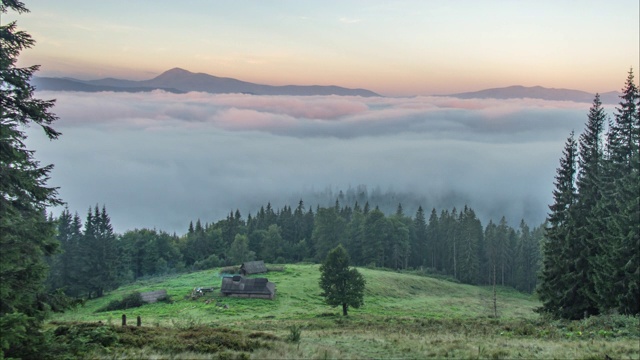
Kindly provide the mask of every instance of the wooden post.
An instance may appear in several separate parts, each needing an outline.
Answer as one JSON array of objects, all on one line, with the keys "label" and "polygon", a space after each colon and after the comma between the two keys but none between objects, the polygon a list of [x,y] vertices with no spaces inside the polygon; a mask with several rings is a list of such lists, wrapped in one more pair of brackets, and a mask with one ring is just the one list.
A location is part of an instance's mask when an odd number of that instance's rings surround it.
[{"label": "wooden post", "polygon": [[141,316],[138,315],[137,318],[137,325],[139,328],[142,324],[141,320]]},{"label": "wooden post", "polygon": [[122,317],[122,326],[126,326],[126,314],[123,314]]}]

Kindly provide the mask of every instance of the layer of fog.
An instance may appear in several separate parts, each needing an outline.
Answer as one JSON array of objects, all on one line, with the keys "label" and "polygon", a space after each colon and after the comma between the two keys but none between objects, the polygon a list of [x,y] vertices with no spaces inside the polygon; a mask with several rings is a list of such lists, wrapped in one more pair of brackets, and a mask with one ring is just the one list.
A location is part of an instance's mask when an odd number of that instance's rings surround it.
[{"label": "layer of fog", "polygon": [[238,208],[244,217],[269,201],[276,208],[297,203],[298,197],[317,198],[317,193],[332,189],[336,192],[361,185],[405,194],[411,192],[424,208],[470,205],[484,221],[504,215],[515,225],[522,217],[533,226],[544,221],[550,201],[555,172],[564,142],[571,130],[581,131],[590,104],[536,100],[464,100],[442,97],[391,98],[255,96],[238,94],[233,95],[150,93],[91,93],[39,92],[38,98],[57,98],[55,112],[60,118],[55,127],[64,134],[58,141],[48,141],[34,128],[29,130],[28,147],[37,150],[36,157],[44,164],[55,164],[49,184],[60,187],[60,195],[71,211],[78,211],[83,219],[89,206],[106,205],[116,231],[146,227],[184,234],[190,220],[216,221]]}]

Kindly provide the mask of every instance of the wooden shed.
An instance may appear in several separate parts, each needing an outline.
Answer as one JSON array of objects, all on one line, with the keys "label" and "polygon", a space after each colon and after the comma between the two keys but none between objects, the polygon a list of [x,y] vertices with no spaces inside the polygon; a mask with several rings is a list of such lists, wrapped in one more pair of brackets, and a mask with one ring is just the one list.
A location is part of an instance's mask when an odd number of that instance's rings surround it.
[{"label": "wooden shed", "polygon": [[240,270],[240,274],[245,275],[258,274],[263,273],[267,273],[268,271],[265,264],[264,265],[264,261],[260,260],[261,261],[256,261],[246,262],[241,265]]},{"label": "wooden shed", "polygon": [[162,289],[162,290],[153,291],[149,292],[144,292],[140,294],[143,301],[147,303],[154,303],[160,300],[163,300],[167,298],[167,293],[166,289]]},{"label": "wooden shed", "polygon": [[221,292],[223,295],[233,297],[255,298],[270,299],[274,299],[275,295],[275,283],[269,282],[267,278],[246,278],[240,275],[236,275],[232,277],[226,277],[222,279]]}]

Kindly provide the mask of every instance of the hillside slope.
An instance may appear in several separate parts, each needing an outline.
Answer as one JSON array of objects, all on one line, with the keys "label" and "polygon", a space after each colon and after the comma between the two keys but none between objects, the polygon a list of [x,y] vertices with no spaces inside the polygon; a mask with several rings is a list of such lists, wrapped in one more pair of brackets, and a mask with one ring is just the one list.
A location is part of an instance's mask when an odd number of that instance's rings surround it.
[{"label": "hillside slope", "polygon": [[[285,265],[285,271],[268,273],[267,278],[277,284],[277,300],[222,298],[218,291],[195,300],[186,299],[194,287],[219,287],[221,281],[217,269],[168,277],[150,279],[125,286],[100,299],[88,301],[85,306],[53,317],[49,324],[61,343],[77,344],[79,339],[67,334],[89,333],[83,341],[109,340],[118,344],[105,348],[93,345],[94,351],[81,355],[93,358],[260,359],[285,359],[440,358],[492,358],[496,359],[535,358],[639,358],[637,319],[619,316],[594,317],[584,321],[566,322],[545,320],[532,311],[539,303],[530,296],[499,287],[497,299],[499,319],[492,318],[492,289],[465,285],[423,276],[360,268],[367,282],[364,308],[350,310],[348,318],[341,316],[341,309],[332,309],[323,303],[318,285],[319,273],[317,265]],[[95,312],[101,307],[134,291],[146,291],[166,289],[173,299],[174,303],[157,303],[123,311]],[[295,327],[301,331],[298,343],[288,340]],[[131,326],[120,327],[120,316],[127,313]],[[142,327],[134,326],[136,316],[142,316]]]},{"label": "hillside slope", "polygon": [[[195,287],[215,287],[219,289],[221,280],[217,269],[141,281],[121,287],[102,298],[88,301],[84,307],[56,316],[55,321],[108,321],[119,317],[123,311],[105,312],[95,312],[113,300],[117,300],[134,291],[142,292],[165,289],[174,302],[170,304],[164,303],[149,304],[140,308],[127,310],[132,315],[139,315],[148,322],[163,323],[191,317],[200,321],[220,321],[225,323],[253,319],[303,319],[337,315],[341,310],[327,306],[320,295],[318,265],[286,265],[284,272],[272,272],[265,275],[277,285],[277,295],[274,301],[252,299],[223,298],[217,290],[197,300],[185,299]],[[491,289],[455,283],[430,277],[361,268],[361,272],[367,281],[364,306],[360,309],[351,309],[349,313],[356,317],[360,315],[412,317],[424,319],[435,318],[485,318],[492,313],[492,294]],[[540,304],[530,296],[508,289],[500,289],[498,296],[498,312],[504,318],[523,317],[527,318],[536,316],[532,310]],[[217,307],[215,303],[226,304],[229,308]],[[204,302],[213,299],[208,305]]]}]

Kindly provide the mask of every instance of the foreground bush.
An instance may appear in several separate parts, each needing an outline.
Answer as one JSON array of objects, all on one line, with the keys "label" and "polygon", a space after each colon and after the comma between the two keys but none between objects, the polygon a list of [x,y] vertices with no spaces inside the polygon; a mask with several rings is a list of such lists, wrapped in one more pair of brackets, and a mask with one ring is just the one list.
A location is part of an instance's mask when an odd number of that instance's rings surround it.
[{"label": "foreground bush", "polygon": [[91,358],[100,354],[111,353],[115,350],[126,352],[131,349],[144,349],[148,352],[167,355],[172,355],[184,353],[217,354],[218,358],[238,359],[249,358],[248,353],[252,352],[257,349],[268,349],[272,348],[271,342],[279,340],[270,334],[256,333],[246,334],[242,332],[223,328],[215,328],[208,326],[196,326],[188,328],[162,327],[135,327],[106,325],[101,323],[56,323],[57,327],[48,332],[53,344],[48,350],[49,354],[55,358]]}]

